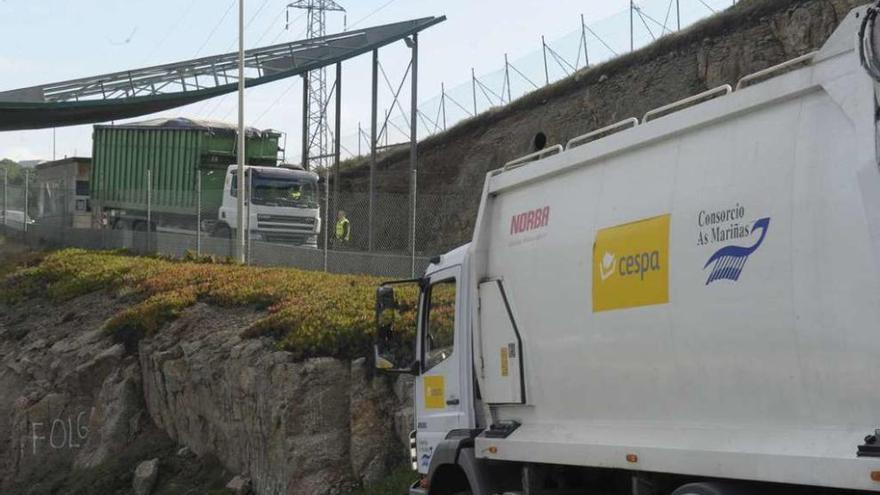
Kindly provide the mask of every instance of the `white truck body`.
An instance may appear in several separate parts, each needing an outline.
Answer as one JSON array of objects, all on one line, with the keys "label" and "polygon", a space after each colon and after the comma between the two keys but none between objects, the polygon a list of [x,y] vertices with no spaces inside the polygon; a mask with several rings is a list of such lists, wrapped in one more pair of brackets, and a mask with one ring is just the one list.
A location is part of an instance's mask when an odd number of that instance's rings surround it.
[{"label": "white truck body", "polygon": [[[880,457],[857,456],[857,449],[880,425],[880,193],[877,145],[877,86],[862,67],[855,43],[864,8],[854,11],[806,66],[689,107],[538,160],[509,166],[488,174],[472,243],[444,256],[428,268],[425,288],[442,279],[456,280],[455,343],[446,360],[426,370],[426,317],[420,318],[414,461],[430,487],[439,486],[452,470],[440,471],[444,463],[463,465],[464,451],[477,463],[574,466],[813,486],[880,491]],[[515,428],[504,438],[474,433],[472,451],[460,446],[455,461],[440,457],[444,442],[462,428],[477,432],[512,420]],[[464,467],[473,494],[493,493],[481,476]],[[421,310],[431,307],[427,290]],[[429,493],[429,489],[415,487],[410,493]]]}]

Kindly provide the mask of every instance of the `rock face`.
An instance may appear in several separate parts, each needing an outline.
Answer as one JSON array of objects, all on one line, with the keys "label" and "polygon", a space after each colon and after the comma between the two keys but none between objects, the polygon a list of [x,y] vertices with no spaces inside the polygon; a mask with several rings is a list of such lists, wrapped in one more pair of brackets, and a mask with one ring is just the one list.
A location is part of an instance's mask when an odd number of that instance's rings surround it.
[{"label": "rock face", "polygon": [[[179,493],[186,480],[156,480],[159,460],[140,462],[155,455],[154,446],[163,446],[163,462],[178,463],[176,470],[183,478],[206,469],[185,466],[215,458],[230,472],[240,474],[257,495],[346,493],[353,486],[378,480],[404,459],[406,438],[413,421],[404,384],[374,376],[363,359],[353,363],[334,359],[315,359],[297,363],[268,340],[242,340],[238,335],[260,313],[196,305],[153,338],[141,341],[137,355],[131,355],[99,330],[104,321],[123,306],[101,292],[52,307],[39,302],[0,312],[0,396],[10,399],[0,402],[0,493],[55,493],[60,485],[65,493],[92,493],[95,488],[87,485],[80,492],[63,484],[63,473],[96,469],[100,472],[113,462],[137,493],[170,493]],[[29,488],[44,482],[45,490]],[[230,479],[223,475],[221,487]]]},{"label": "rock face", "polygon": [[233,472],[243,473],[251,478],[256,493],[321,494],[344,489],[356,483],[373,481],[384,475],[393,464],[403,459],[404,441],[396,432],[407,428],[390,420],[401,407],[387,378],[371,378],[363,361],[352,363],[323,358],[294,363],[289,353],[274,351],[272,341],[240,340],[238,333],[256,316],[197,306],[154,339],[140,344],[140,358],[147,409],[156,424],[178,442],[187,445],[198,455],[213,453]]},{"label": "rock face", "polygon": [[135,495],[150,495],[152,492],[157,480],[159,472],[159,458],[153,459],[140,463],[135,470],[132,485]]},{"label": "rock face", "polygon": [[[418,249],[427,254],[439,254],[470,241],[486,173],[532,151],[533,141],[538,132],[546,136],[548,145],[564,143],[577,136],[630,117],[641,117],[648,111],[723,84],[735,84],[740,77],[818,49],[852,8],[867,3],[863,0],[739,0],[736,7],[678,34],[674,34],[649,47],[577,73],[568,79],[529,94],[504,107],[491,110],[419,144],[419,194]],[[409,179],[409,151],[389,154],[377,164],[376,173],[379,194],[377,235],[388,248],[407,249],[406,211],[394,197],[407,194]],[[357,225],[366,225],[366,218],[352,217],[362,211],[363,195],[368,189],[368,168],[367,164],[345,171],[340,181],[342,206]]]}]

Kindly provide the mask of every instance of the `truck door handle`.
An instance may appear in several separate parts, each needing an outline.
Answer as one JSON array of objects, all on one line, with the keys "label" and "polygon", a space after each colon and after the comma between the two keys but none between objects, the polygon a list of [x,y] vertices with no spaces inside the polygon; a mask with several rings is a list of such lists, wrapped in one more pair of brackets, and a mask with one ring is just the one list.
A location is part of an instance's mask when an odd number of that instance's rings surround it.
[{"label": "truck door handle", "polygon": [[448,405],[458,405],[460,404],[460,400],[458,399],[450,399],[446,401],[447,406]]}]

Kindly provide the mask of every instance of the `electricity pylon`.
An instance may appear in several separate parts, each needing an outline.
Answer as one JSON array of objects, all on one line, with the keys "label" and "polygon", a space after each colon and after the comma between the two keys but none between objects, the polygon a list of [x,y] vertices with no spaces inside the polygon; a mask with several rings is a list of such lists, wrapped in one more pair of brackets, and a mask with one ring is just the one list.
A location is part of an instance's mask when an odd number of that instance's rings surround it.
[{"label": "electricity pylon", "polygon": [[[322,68],[308,72],[308,109],[307,128],[302,131],[307,138],[308,148],[308,163],[301,164],[307,169],[311,169],[310,164],[320,168],[330,164],[331,146],[331,141],[326,109],[328,92],[327,83],[326,69]],[[302,9],[307,11],[307,27],[306,36],[311,39],[326,35],[326,13],[332,11],[345,12],[345,9],[333,0],[298,0],[288,5],[288,9]]]}]

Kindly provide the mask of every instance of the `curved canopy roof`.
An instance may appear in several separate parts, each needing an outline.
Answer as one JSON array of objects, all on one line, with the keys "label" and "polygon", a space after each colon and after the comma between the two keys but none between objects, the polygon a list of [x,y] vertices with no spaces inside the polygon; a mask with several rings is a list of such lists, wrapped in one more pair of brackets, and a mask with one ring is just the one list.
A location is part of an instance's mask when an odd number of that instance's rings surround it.
[{"label": "curved canopy roof", "polygon": [[[31,87],[0,92],[0,131],[47,128],[104,122],[140,116],[186,105],[236,91],[238,87],[238,52],[227,54]],[[249,50],[245,54],[245,80],[248,88],[295,76],[363,54],[398,41],[444,21],[445,17],[439,16],[401,22]]]}]

